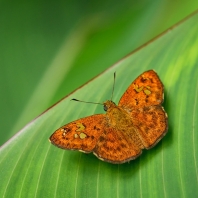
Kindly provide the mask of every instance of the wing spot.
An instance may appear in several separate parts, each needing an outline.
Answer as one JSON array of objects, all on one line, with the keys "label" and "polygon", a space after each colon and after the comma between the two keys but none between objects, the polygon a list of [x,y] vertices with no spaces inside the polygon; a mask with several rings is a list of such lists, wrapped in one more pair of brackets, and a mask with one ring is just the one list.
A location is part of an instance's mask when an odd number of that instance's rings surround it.
[{"label": "wing spot", "polygon": [[137,106],[139,103],[139,102],[136,98],[135,101]]},{"label": "wing spot", "polygon": [[142,76],[141,81],[144,82],[147,80],[149,80],[149,78],[148,78],[143,75]]},{"label": "wing spot", "polygon": [[96,126],[95,125],[93,129],[99,131],[101,131],[99,130],[101,129]]},{"label": "wing spot", "polygon": [[71,130],[67,128],[62,128],[59,130],[63,133],[62,134],[63,139],[65,137],[67,132]]},{"label": "wing spot", "polygon": [[138,93],[142,91],[144,87],[143,86],[139,87],[137,86],[139,85],[133,85],[136,92],[138,92]]},{"label": "wing spot", "polygon": [[88,136],[84,133],[80,133],[79,137],[81,138],[79,139],[84,139]]},{"label": "wing spot", "polygon": [[150,87],[151,86],[143,86],[139,87],[138,85],[133,85],[134,90],[138,93],[140,93],[142,90],[146,95],[150,95],[151,94]]},{"label": "wing spot", "polygon": [[123,143],[120,144],[121,148],[127,148],[127,146]]},{"label": "wing spot", "polygon": [[120,152],[121,150],[120,146],[119,148],[118,146],[116,150]]},{"label": "wing spot", "polygon": [[99,142],[103,142],[105,139],[102,135],[101,137],[100,135]]},{"label": "wing spot", "polygon": [[85,130],[85,126],[81,123],[76,123],[76,124],[78,128],[77,130],[76,128],[76,132],[84,131]]},{"label": "wing spot", "polygon": [[146,95],[150,95],[151,93],[151,91],[147,89],[145,89],[144,92]]}]

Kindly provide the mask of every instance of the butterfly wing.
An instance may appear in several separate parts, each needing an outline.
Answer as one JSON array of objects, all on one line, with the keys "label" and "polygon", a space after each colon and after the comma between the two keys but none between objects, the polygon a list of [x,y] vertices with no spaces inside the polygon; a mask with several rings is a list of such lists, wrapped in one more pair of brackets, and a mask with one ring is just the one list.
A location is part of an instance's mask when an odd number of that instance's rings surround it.
[{"label": "butterfly wing", "polygon": [[120,132],[113,128],[109,126],[107,122],[106,115],[102,114],[95,115],[79,119],[63,126],[54,132],[49,139],[52,144],[63,149],[74,150],[78,150],[87,153],[93,152],[99,159],[113,163],[123,163],[137,157],[141,154],[141,150],[138,145],[134,142],[134,138],[127,137],[127,133]]},{"label": "butterfly wing", "polygon": [[128,88],[121,98],[118,106],[123,108],[130,114],[132,121],[133,125],[136,129],[136,131],[143,144],[146,149],[153,147],[166,133],[168,128],[168,122],[166,113],[161,105],[163,103],[164,95],[164,90],[163,85],[155,71],[149,70],[140,75]]},{"label": "butterfly wing", "polygon": [[[101,135],[93,152],[98,158],[104,161],[105,161],[116,164],[124,163],[133,159],[137,158],[142,152],[140,147],[134,139],[138,139],[134,137],[132,138],[130,137],[130,133],[124,133],[118,129],[112,127],[108,127],[108,125],[104,128],[104,132]],[[131,132],[131,134],[135,134],[133,126],[132,128],[128,128],[126,132]]]},{"label": "butterfly wing", "polygon": [[82,118],[78,120],[74,121],[63,126],[57,130],[51,135],[49,139],[52,144],[63,149],[75,150],[79,150],[86,153],[92,152],[92,151],[96,145],[96,143],[103,132],[104,130],[104,119],[105,115],[103,114],[98,114],[83,118]]},{"label": "butterfly wing", "polygon": [[130,109],[137,108],[145,106],[157,105],[163,103],[163,89],[164,91],[163,85],[155,71],[151,70],[145,72],[135,79],[135,80],[128,88],[121,98],[118,105],[126,109]]},{"label": "butterfly wing", "polygon": [[131,113],[132,122],[142,143],[146,149],[152,148],[154,146],[164,137],[168,129],[168,119],[167,115],[162,106],[158,105],[157,106],[153,106],[140,108],[138,109],[134,109]]}]

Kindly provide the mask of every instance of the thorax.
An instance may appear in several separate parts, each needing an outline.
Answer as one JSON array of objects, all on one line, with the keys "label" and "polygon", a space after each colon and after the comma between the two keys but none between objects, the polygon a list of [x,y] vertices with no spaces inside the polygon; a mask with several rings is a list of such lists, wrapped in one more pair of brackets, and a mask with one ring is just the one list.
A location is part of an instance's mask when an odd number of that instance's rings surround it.
[{"label": "thorax", "polygon": [[108,124],[113,127],[120,128],[120,129],[124,128],[128,126],[132,126],[132,121],[130,117],[130,116],[127,111],[126,111],[121,107],[117,106],[116,104],[111,101],[107,101],[107,102],[103,104],[107,106],[106,118],[107,117]]}]

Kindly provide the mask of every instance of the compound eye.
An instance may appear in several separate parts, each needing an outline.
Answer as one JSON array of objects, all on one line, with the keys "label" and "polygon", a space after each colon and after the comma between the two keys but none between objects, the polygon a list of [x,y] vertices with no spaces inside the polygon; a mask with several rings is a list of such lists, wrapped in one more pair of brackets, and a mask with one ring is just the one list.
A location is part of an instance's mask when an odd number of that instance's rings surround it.
[{"label": "compound eye", "polygon": [[105,104],[104,106],[104,111],[107,111],[108,109],[108,108]]}]

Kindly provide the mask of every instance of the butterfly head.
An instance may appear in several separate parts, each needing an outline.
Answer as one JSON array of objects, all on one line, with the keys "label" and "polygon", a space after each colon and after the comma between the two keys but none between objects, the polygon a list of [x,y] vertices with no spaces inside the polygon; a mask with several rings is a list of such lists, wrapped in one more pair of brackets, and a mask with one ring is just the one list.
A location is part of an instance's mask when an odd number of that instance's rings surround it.
[{"label": "butterfly head", "polygon": [[104,107],[104,111],[109,111],[107,110],[113,107],[117,105],[112,101],[111,100],[107,100],[107,101],[103,103]]}]

